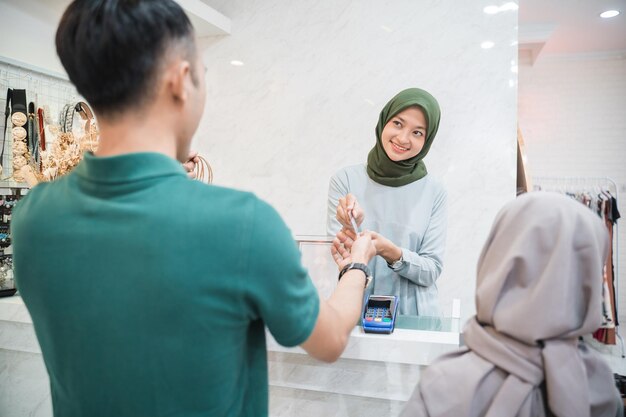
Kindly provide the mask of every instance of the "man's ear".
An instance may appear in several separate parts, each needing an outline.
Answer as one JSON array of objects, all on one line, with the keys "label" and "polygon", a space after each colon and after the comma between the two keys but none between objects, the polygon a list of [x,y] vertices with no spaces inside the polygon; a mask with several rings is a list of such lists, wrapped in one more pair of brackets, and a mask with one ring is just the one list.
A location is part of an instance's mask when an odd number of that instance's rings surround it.
[{"label": "man's ear", "polygon": [[185,102],[188,98],[188,93],[186,87],[186,81],[190,75],[191,68],[189,62],[185,60],[178,60],[172,64],[168,72],[167,81],[168,88],[170,91],[175,101]]}]

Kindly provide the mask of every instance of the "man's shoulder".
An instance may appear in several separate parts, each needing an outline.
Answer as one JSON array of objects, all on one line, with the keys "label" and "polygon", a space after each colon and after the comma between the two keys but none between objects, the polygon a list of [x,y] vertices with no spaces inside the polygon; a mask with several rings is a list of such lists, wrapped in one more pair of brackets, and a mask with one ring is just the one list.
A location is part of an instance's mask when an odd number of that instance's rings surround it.
[{"label": "man's shoulder", "polygon": [[202,183],[202,182],[176,178],[181,183],[174,186],[173,187],[179,194],[186,195],[193,199],[202,200],[209,200],[214,202],[217,200],[240,200],[252,202],[258,199],[254,193],[218,185]]},{"label": "man's shoulder", "polygon": [[25,196],[21,198],[19,202],[16,206],[15,214],[19,215],[20,212],[27,208],[30,210],[41,209],[45,209],[44,205],[36,204],[43,200],[52,199],[52,201],[64,195],[63,191],[67,186],[71,174],[68,175],[51,182],[41,182],[27,192]]},{"label": "man's shoulder", "polygon": [[47,219],[53,218],[56,219],[58,214],[64,214],[64,207],[72,203],[68,201],[67,190],[69,178],[71,174],[70,174],[51,182],[41,182],[27,192],[17,203],[12,212],[11,227],[13,234],[27,234],[38,229],[47,223]]},{"label": "man's shoulder", "polygon": [[191,208],[194,207],[201,212],[219,212],[222,219],[227,218],[232,218],[234,222],[241,223],[247,220],[252,221],[259,218],[268,220],[268,216],[271,217],[278,216],[276,210],[268,203],[260,198],[252,192],[216,185],[211,185],[205,184],[195,181],[185,181],[185,184],[177,187],[179,198],[183,198],[188,201],[187,205]]}]

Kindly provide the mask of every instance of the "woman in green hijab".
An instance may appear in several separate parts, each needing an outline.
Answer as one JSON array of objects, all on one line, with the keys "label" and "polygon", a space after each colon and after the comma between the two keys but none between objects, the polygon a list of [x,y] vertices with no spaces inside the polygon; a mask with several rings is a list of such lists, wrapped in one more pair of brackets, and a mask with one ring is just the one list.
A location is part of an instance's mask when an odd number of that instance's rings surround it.
[{"label": "woman in green hijab", "polygon": [[440,110],[437,100],[426,91],[416,88],[402,90],[382,108],[376,128],[376,143],[368,155],[367,163],[343,168],[332,177],[329,185],[327,230],[329,235],[336,236],[333,247],[333,255],[340,268],[350,262],[349,248],[355,236],[351,220],[352,216],[360,229],[373,231],[378,256],[369,265],[373,272],[374,279],[371,291],[375,294],[399,296],[399,314],[435,316],[440,315],[436,282],[442,270],[446,236],[447,218],[446,192],[440,182],[428,174],[424,160],[437,134],[440,118]]}]

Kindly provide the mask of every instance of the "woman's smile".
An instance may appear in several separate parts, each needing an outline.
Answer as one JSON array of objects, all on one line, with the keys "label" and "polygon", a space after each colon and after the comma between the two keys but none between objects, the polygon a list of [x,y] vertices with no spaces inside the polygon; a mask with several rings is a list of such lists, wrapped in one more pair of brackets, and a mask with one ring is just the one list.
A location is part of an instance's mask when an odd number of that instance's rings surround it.
[{"label": "woman's smile", "polygon": [[394,151],[398,153],[402,153],[406,152],[410,150],[410,147],[403,147],[399,145],[392,141],[390,141],[391,144]]}]

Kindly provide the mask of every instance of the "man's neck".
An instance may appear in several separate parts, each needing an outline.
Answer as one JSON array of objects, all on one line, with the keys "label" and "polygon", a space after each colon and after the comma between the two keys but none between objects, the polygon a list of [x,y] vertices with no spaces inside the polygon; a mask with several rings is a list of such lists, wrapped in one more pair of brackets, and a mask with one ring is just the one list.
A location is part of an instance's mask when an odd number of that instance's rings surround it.
[{"label": "man's neck", "polygon": [[167,125],[167,121],[156,117],[144,117],[136,118],[124,117],[110,121],[104,120],[99,123],[99,141],[98,150],[94,153],[99,157],[122,155],[122,154],[142,152],[155,152],[164,154],[175,159],[177,155],[177,141],[174,133]]}]

